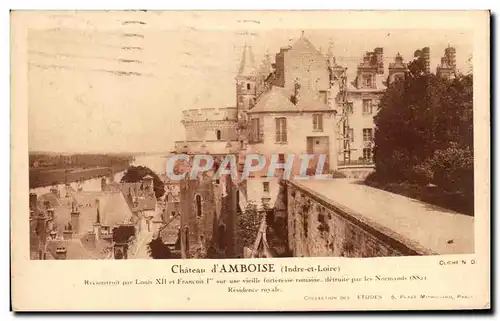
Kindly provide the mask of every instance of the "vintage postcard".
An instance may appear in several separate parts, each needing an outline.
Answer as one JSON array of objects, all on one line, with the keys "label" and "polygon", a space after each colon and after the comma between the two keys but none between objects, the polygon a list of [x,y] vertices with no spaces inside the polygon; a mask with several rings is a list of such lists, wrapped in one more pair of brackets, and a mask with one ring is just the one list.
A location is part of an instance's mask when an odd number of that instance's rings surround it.
[{"label": "vintage postcard", "polygon": [[253,311],[420,310],[490,309],[490,121],[489,11],[164,11],[130,10],[126,11],[11,11],[12,170],[11,193],[11,246],[12,310],[17,311]]}]

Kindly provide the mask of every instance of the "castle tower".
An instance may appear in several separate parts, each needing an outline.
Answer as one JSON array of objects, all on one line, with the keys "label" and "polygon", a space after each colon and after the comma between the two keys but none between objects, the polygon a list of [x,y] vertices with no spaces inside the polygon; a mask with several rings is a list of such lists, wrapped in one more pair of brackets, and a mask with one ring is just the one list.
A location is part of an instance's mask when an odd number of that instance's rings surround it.
[{"label": "castle tower", "polygon": [[246,111],[254,107],[256,96],[257,69],[253,53],[251,47],[247,44],[245,44],[237,76],[236,77],[236,92],[237,104],[236,102],[239,132],[239,136],[238,138],[243,148],[245,147],[248,141],[247,120]]}]

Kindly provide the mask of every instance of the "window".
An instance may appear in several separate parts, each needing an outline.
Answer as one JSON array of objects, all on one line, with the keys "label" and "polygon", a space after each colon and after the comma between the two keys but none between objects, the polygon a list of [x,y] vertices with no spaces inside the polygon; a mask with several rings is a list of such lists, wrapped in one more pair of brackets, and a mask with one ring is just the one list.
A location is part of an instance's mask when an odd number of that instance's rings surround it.
[{"label": "window", "polygon": [[250,90],[251,88],[251,87],[250,83],[247,83],[247,90]]},{"label": "window", "polygon": [[355,129],[351,128],[349,130],[349,138],[351,143],[354,142],[354,130]]},{"label": "window", "polygon": [[278,163],[285,163],[285,154],[279,154],[278,157]]},{"label": "window", "polygon": [[252,109],[255,105],[255,98],[250,98],[249,101],[249,109]]},{"label": "window", "polygon": [[372,159],[372,152],[371,148],[363,148],[363,158],[368,161],[371,161]]},{"label": "window", "polygon": [[370,128],[364,128],[363,131],[363,141],[366,142],[371,142],[373,139],[373,130]]},{"label": "window", "polygon": [[251,119],[251,140],[254,142],[259,142],[260,140],[260,121],[258,118],[255,118]]},{"label": "window", "polygon": [[221,131],[220,130],[216,130],[216,138],[217,140],[221,140]]},{"label": "window", "polygon": [[373,86],[373,79],[372,75],[368,74],[370,75],[363,75],[363,87],[366,88],[372,88]]},{"label": "window", "polygon": [[280,143],[284,143],[287,142],[287,133],[286,122],[286,118],[276,118],[276,142]]},{"label": "window", "polygon": [[320,101],[321,101],[326,104],[327,104],[327,92],[325,91],[319,91],[319,95]]},{"label": "window", "polygon": [[372,114],[372,100],[370,99],[363,99],[363,114]]},{"label": "window", "polygon": [[348,102],[347,105],[347,112],[351,114],[355,113],[354,112],[353,102]]},{"label": "window", "polygon": [[270,192],[269,191],[269,182],[263,182],[263,191],[266,193]]},{"label": "window", "polygon": [[176,216],[176,212],[174,210],[173,212],[172,210],[171,215],[172,218]]},{"label": "window", "polygon": [[316,131],[323,131],[323,115],[321,114],[313,114],[313,130]]},{"label": "window", "polygon": [[197,217],[201,217],[202,213],[202,206],[201,197],[200,195],[196,195],[195,199],[196,201],[196,211]]}]

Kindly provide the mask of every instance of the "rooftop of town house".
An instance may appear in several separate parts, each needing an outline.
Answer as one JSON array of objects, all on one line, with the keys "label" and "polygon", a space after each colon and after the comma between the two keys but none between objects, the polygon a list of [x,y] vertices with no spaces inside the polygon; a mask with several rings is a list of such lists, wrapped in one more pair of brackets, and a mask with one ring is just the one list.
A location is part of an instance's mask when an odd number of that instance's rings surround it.
[{"label": "rooftop of town house", "polygon": [[125,199],[121,192],[114,193],[94,191],[81,191],[75,193],[72,197],[60,199],[61,206],[54,208],[55,213],[54,218],[54,222],[61,234],[66,224],[71,221],[71,213],[74,207],[79,213],[79,234],[83,234],[92,229],[97,219],[97,204],[99,204],[99,216],[100,224],[107,225],[112,227],[124,221],[128,221],[133,214],[127,204]]},{"label": "rooftop of town house", "polygon": [[60,206],[59,198],[54,193],[50,192],[48,193],[42,194],[42,195],[38,197],[37,202],[39,204],[43,207],[41,208],[45,208],[45,202],[47,202],[51,205],[49,206],[53,208]]},{"label": "rooftop of town house", "polygon": [[312,193],[317,197],[345,212],[354,219],[373,227],[404,244],[409,244],[437,254],[474,253],[474,217],[458,213],[419,201],[364,185],[360,182],[350,180],[338,179],[323,181],[318,180],[302,181],[290,181],[290,183]]},{"label": "rooftop of town house", "polygon": [[66,260],[79,259],[86,259],[90,260],[95,259],[102,259],[106,257],[108,253],[97,251],[90,251],[85,248],[80,240],[81,239],[73,239],[69,240],[52,240],[47,242],[47,255],[46,259],[58,259],[58,256],[56,252],[58,248],[66,248]]},{"label": "rooftop of town house", "polygon": [[121,187],[123,195],[125,200],[132,212],[141,211],[151,211],[156,209],[157,200],[154,194],[150,195],[148,194],[146,189],[142,182],[134,182],[132,183],[121,183]]},{"label": "rooftop of town house", "polygon": [[160,236],[162,239],[164,243],[174,243],[177,241],[178,233],[180,226],[180,215],[178,215],[174,218],[170,218],[172,219],[167,220],[167,226],[160,231]]},{"label": "rooftop of town house", "polygon": [[129,220],[132,215],[132,212],[129,207],[122,193],[110,193],[99,197],[100,215],[101,225],[107,225],[112,227]]}]

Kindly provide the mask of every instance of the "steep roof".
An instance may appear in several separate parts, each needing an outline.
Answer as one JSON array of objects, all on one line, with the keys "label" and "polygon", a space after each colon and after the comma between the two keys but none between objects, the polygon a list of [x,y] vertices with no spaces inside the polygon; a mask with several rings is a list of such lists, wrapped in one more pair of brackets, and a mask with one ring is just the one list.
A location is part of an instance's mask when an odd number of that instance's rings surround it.
[{"label": "steep roof", "polygon": [[252,47],[245,43],[238,73],[238,76],[243,77],[254,76],[257,70],[253,53],[251,48]]},{"label": "steep roof", "polygon": [[281,87],[273,86],[272,89],[262,95],[258,100],[254,108],[248,111],[248,113],[277,112],[295,112],[299,111],[297,107],[290,100],[285,90]]},{"label": "steep roof", "polygon": [[66,248],[66,260],[77,259],[89,259],[87,260],[96,259],[102,259],[107,255],[104,253],[94,253],[85,249],[82,243],[79,239],[73,239],[71,240],[58,240],[48,241],[47,246],[47,251],[51,254],[51,258],[56,259],[58,256],[56,252],[57,248],[62,247]]},{"label": "steep roof", "polygon": [[296,105],[299,110],[304,111],[332,111],[332,109],[327,106],[327,105],[316,98],[306,94],[301,94],[303,95],[299,95],[297,105]]},{"label": "steep roof", "polygon": [[100,216],[101,224],[104,225],[114,226],[125,221],[129,221],[130,217],[132,216],[132,212],[129,207],[122,193],[109,193],[99,198]]},{"label": "steep roof", "polygon": [[303,34],[296,42],[292,45],[290,50],[298,51],[303,52],[312,52],[319,55],[324,56]]},{"label": "steep roof", "polygon": [[287,94],[285,89],[277,86],[273,86],[272,89],[262,95],[257,102],[255,107],[248,111],[249,114],[256,113],[279,112],[291,112],[324,111],[333,111],[328,106],[310,94],[305,93],[299,93],[298,101],[296,105],[293,104]]}]

